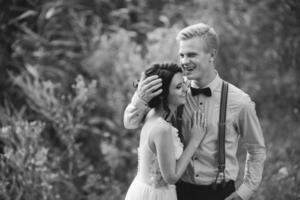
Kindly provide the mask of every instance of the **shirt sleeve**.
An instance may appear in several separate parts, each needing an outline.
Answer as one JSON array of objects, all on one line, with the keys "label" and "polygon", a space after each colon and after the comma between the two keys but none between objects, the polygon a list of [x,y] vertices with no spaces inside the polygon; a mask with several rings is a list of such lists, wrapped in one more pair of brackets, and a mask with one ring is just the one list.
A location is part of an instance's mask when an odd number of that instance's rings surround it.
[{"label": "shirt sleeve", "polygon": [[143,122],[147,113],[148,113],[150,109],[147,105],[147,103],[138,97],[137,93],[135,93],[132,98],[131,102],[130,103],[126,108],[124,112],[124,116],[123,120],[124,124],[124,127],[128,129],[134,129],[139,127]]},{"label": "shirt sleeve", "polygon": [[266,158],[266,149],[263,135],[262,131],[255,109],[255,105],[253,101],[249,100],[249,102],[244,105],[239,114],[238,125],[239,131],[243,139],[247,153],[244,174],[244,178],[242,183],[240,187],[236,191],[240,197],[244,200],[248,200],[256,189],[257,189],[261,181],[262,177],[264,162]]}]

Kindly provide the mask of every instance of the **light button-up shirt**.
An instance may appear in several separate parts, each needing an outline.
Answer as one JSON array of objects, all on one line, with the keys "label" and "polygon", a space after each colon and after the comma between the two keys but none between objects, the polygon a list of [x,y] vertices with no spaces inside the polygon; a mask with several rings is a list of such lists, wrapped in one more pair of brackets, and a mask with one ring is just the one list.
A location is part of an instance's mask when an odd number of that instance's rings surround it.
[{"label": "light button-up shirt", "polygon": [[[244,180],[241,186],[237,189],[237,193],[244,199],[248,199],[260,183],[263,170],[263,166],[266,155],[264,139],[260,124],[257,117],[254,103],[247,94],[233,85],[229,84],[226,121],[225,146],[225,176],[226,180],[236,180],[239,169],[239,164],[236,156],[239,138],[242,138],[247,152],[246,166]],[[190,140],[190,123],[191,117],[195,111],[200,109],[205,115],[207,122],[207,132],[201,144],[195,153],[182,179],[184,181],[195,184],[208,185],[212,184],[215,180],[218,170],[218,128],[221,90],[223,81],[218,74],[213,81],[205,87],[210,87],[213,96],[209,97],[201,94],[196,96],[192,96],[189,90],[187,97],[187,101],[185,105],[182,118],[183,120],[182,132],[186,143]],[[190,86],[197,87],[193,81]],[[217,181],[222,181],[221,175]]]}]

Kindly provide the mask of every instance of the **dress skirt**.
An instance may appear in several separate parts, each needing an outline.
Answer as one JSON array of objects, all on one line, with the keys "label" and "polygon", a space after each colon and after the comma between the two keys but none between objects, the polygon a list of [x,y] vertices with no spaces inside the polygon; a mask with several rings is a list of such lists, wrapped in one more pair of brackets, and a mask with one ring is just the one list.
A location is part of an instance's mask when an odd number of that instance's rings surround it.
[{"label": "dress skirt", "polygon": [[128,190],[126,195],[125,200],[177,200],[176,191],[176,186],[174,185],[168,185],[160,187],[155,187],[143,182],[136,177],[131,184]]}]

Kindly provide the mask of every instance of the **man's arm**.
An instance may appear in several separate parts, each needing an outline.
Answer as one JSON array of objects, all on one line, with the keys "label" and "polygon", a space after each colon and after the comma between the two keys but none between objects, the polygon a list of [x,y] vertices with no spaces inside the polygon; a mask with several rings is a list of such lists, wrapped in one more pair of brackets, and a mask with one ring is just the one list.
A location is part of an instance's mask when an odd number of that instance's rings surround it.
[{"label": "man's arm", "polygon": [[144,120],[143,120],[150,109],[147,105],[147,103],[138,97],[137,93],[136,92],[132,98],[131,102],[126,108],[124,112],[124,120],[123,118],[124,123],[124,127],[128,129],[133,129],[137,128],[142,124]]},{"label": "man's arm", "polygon": [[244,179],[241,185],[236,192],[243,200],[248,200],[253,193],[258,187],[261,181],[262,177],[264,162],[266,158],[266,149],[263,135],[262,131],[255,109],[255,104],[249,98],[249,102],[244,105],[239,114],[238,127],[239,131],[243,138],[247,152],[244,175]]},{"label": "man's arm", "polygon": [[126,107],[124,114],[124,124],[125,128],[130,129],[134,129],[139,127],[143,122],[146,115],[150,109],[148,106],[148,102],[154,97],[158,95],[162,92],[162,89],[158,89],[162,86],[161,80],[158,76],[154,75],[146,78],[144,73],[142,73],[141,79],[140,79],[137,90],[134,95],[132,99],[130,104]]}]

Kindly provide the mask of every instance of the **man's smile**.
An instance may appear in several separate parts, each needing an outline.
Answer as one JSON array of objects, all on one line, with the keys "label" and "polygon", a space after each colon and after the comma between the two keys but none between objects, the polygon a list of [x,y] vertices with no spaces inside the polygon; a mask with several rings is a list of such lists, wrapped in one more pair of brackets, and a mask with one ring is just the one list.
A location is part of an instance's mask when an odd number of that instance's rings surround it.
[{"label": "man's smile", "polygon": [[197,67],[193,65],[194,66],[183,66],[184,72],[187,73],[191,72]]}]

